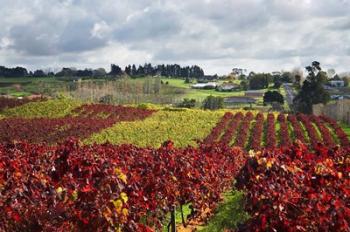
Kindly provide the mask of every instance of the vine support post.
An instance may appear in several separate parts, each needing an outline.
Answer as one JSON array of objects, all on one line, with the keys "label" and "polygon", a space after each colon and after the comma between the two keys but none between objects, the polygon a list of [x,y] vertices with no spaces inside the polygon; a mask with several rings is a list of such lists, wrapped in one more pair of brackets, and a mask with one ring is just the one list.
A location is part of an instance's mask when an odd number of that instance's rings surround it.
[{"label": "vine support post", "polygon": [[186,227],[185,218],[184,220],[183,206],[181,203],[180,205],[181,217],[183,226]]},{"label": "vine support post", "polygon": [[175,214],[176,208],[174,205],[171,211],[171,223],[170,221],[171,227],[171,232],[176,232],[176,223]]}]

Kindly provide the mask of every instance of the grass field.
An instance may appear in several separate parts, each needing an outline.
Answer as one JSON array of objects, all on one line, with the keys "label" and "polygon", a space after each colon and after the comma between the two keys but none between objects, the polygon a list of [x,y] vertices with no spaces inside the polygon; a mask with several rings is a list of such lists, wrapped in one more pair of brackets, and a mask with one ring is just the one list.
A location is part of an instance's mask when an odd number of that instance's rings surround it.
[{"label": "grass field", "polygon": [[[162,79],[163,82],[167,82],[172,86],[185,89],[187,90],[185,95],[182,97],[187,98],[192,98],[197,100],[201,99],[201,100],[206,98],[206,97],[211,95],[216,96],[226,97],[231,96],[244,96],[244,91],[223,92],[216,91],[215,89],[208,90],[192,89],[191,86],[194,83],[185,83],[182,79],[162,78]],[[224,81],[219,81],[220,84]]]},{"label": "grass field", "polygon": [[61,88],[67,84],[62,81],[56,79],[52,77],[34,78],[30,77],[20,78],[6,78],[0,77],[0,93],[2,94],[11,95],[15,97],[21,97],[28,96],[34,93],[43,93],[47,94],[51,91],[55,91]]}]

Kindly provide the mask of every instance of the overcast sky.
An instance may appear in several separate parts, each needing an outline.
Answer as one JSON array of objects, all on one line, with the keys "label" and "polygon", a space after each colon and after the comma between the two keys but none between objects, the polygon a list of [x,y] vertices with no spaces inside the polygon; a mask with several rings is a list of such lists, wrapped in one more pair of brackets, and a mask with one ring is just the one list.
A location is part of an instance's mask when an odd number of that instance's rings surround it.
[{"label": "overcast sky", "polygon": [[307,65],[317,59],[324,68],[335,68],[337,72],[350,71],[350,0],[170,0],[29,0],[0,0],[0,65],[13,66],[21,65],[30,69],[50,67],[88,67],[92,68],[103,67],[109,70],[109,64],[114,63],[124,67],[129,63],[142,64],[149,61],[154,64],[163,63],[178,63],[182,65],[198,64],[209,74],[227,74],[234,66],[257,71],[267,71],[286,70]]}]

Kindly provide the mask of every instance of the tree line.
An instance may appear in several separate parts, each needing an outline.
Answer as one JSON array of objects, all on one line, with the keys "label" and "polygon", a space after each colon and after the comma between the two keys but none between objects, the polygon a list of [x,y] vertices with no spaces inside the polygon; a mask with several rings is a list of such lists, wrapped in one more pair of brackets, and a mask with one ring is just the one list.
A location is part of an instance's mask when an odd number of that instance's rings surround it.
[{"label": "tree line", "polygon": [[104,68],[94,69],[81,69],[83,70],[72,68],[63,68],[59,71],[55,73],[53,72],[46,72],[40,69],[33,71],[35,72],[29,71],[23,67],[8,68],[4,66],[0,66],[0,77],[45,77],[49,76],[62,77],[106,77],[115,77],[124,75],[128,75],[132,77],[155,76],[155,75],[173,77],[185,78],[189,77],[198,79],[204,76],[204,72],[202,68],[197,65],[183,67],[177,64],[168,64],[152,65],[150,62],[145,64],[136,66],[135,64],[127,65],[123,70],[119,65],[111,64],[110,72],[107,72]]}]

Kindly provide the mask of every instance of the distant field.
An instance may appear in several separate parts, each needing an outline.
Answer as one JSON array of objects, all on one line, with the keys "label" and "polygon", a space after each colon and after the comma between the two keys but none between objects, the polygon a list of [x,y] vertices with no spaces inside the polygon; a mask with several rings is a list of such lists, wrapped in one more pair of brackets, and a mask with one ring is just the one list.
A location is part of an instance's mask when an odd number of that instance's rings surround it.
[{"label": "distant field", "polygon": [[[162,78],[163,83],[168,81],[169,85],[176,87],[181,88],[187,89],[186,94],[182,97],[187,98],[200,99],[204,99],[209,95],[226,97],[231,96],[244,96],[244,91],[223,92],[220,92],[213,89],[212,90],[208,90],[192,89],[191,86],[195,83],[185,83],[185,81],[181,79]],[[220,84],[224,81],[219,81]]]},{"label": "distant field", "polygon": [[[205,98],[211,95],[223,97],[238,96],[244,96],[245,92],[240,90],[229,92],[221,92],[214,90],[191,89],[192,83],[185,83],[184,79],[179,79],[162,77],[159,79],[152,77],[111,79],[88,79],[79,81],[75,81],[65,78],[47,78],[0,78],[0,93],[17,97],[21,97],[28,96],[34,93],[42,94],[48,96],[56,97],[62,94],[83,101],[112,103],[117,104],[138,104],[142,103],[167,104],[176,104],[182,101],[184,98],[195,99],[197,103],[196,107],[200,107]],[[267,108],[263,106],[263,97],[258,97],[256,104],[243,104],[235,106],[234,108],[252,107],[256,109]],[[234,84],[239,84],[240,80],[234,80]],[[278,89],[285,96],[283,88]],[[272,90],[271,87],[266,89],[262,89],[262,91]],[[288,104],[285,102],[284,107],[288,110]],[[221,83],[225,81],[217,81]]]},{"label": "distant field", "polygon": [[51,92],[55,92],[62,91],[67,84],[67,83],[55,79],[50,77],[36,78],[29,77],[23,78],[6,78],[0,77],[0,93],[13,96],[18,97],[28,96],[34,93],[39,93],[43,94],[50,95]]}]

